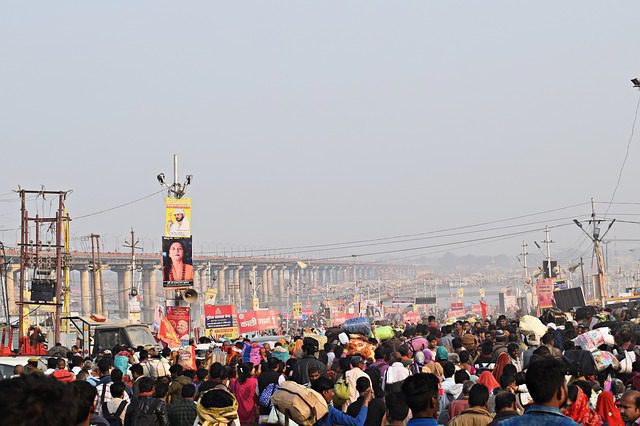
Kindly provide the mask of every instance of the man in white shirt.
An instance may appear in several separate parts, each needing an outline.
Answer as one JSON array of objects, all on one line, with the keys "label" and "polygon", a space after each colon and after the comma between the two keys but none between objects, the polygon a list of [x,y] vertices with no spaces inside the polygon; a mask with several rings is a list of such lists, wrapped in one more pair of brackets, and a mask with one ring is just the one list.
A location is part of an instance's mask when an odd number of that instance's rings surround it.
[{"label": "man in white shirt", "polygon": [[363,377],[368,378],[368,375],[364,372],[365,366],[365,362],[363,358],[359,355],[351,356],[351,369],[345,373],[346,382],[348,383],[349,387],[349,400],[347,400],[346,405],[347,406],[357,400],[359,396],[359,394],[356,388],[356,382],[358,378]]},{"label": "man in white shirt", "polygon": [[391,356],[391,366],[387,369],[383,379],[383,389],[389,384],[398,383],[404,381],[410,374],[409,370],[407,369],[401,361],[402,359],[400,352],[394,352]]},{"label": "man in white shirt", "polygon": [[441,385],[446,394],[451,394],[453,400],[457,399],[460,395],[462,391],[463,384],[459,383],[455,383],[454,375],[455,373],[455,365],[449,361],[443,362],[443,370],[445,379]]}]

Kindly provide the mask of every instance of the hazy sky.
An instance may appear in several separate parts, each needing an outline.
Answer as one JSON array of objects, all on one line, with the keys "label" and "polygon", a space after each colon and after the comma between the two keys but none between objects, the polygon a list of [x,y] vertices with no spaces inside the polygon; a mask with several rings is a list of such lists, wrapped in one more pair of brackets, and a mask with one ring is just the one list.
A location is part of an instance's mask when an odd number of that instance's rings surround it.
[{"label": "hazy sky", "polygon": [[[607,202],[613,191],[640,94],[631,87],[630,78],[640,75],[638,32],[639,2],[572,2],[366,1],[122,2],[4,2],[0,14],[0,132],[2,175],[0,182],[0,230],[18,225],[17,206],[6,193],[20,185],[27,188],[74,189],[67,203],[72,217],[108,208],[159,191],[155,176],[160,170],[171,176],[171,154],[180,154],[181,173],[196,176],[192,187],[194,244],[198,251],[330,243],[420,232],[499,219],[588,201],[591,196]],[[146,250],[158,250],[164,217],[162,196],[158,195],[134,205],[73,222],[73,235],[103,234],[107,249],[123,242],[131,225],[139,232]],[[616,201],[639,202],[640,146],[635,137]],[[459,253],[516,254],[522,237],[461,249]],[[574,226],[553,232],[554,250],[578,249],[581,232]],[[346,253],[359,253],[474,238],[473,234],[438,240],[422,240],[390,246],[353,248]],[[616,224],[611,236],[638,239],[638,224]],[[526,219],[517,223],[589,213],[586,206]],[[640,205],[615,205],[612,213],[639,213],[624,219],[640,220]],[[5,230],[0,237],[11,246],[19,234]],[[523,237],[530,243],[545,238],[541,232]],[[528,229],[524,227],[493,231],[482,236]]]}]

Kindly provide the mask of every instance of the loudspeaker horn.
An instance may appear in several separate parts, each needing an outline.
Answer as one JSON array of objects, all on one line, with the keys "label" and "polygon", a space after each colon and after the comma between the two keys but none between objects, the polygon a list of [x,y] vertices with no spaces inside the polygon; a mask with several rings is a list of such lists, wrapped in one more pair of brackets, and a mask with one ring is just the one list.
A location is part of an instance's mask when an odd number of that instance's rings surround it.
[{"label": "loudspeaker horn", "polygon": [[197,302],[198,298],[198,292],[193,289],[188,289],[183,293],[182,297],[184,301],[190,304],[193,303]]}]

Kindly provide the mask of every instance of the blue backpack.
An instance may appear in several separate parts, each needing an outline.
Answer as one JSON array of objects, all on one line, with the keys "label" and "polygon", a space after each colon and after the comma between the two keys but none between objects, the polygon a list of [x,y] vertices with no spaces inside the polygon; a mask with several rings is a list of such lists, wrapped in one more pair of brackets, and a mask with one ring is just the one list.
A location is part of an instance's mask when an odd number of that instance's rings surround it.
[{"label": "blue backpack", "polygon": [[272,407],[271,397],[279,388],[278,383],[269,383],[262,392],[259,397],[259,404],[260,406],[268,409]]}]

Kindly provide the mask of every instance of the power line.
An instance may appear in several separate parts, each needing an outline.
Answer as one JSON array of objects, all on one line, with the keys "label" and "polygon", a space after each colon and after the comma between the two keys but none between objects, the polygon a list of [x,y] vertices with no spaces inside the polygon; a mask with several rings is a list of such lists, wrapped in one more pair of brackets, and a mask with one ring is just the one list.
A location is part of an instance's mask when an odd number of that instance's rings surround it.
[{"label": "power line", "polygon": [[[535,228],[537,229],[532,229],[510,233],[465,240],[460,241],[443,243],[425,246],[404,248],[392,250],[373,252],[331,257],[306,259],[304,260],[313,261],[319,261],[340,259],[347,258],[361,257],[377,255],[404,252],[411,251],[434,248],[443,247],[454,245],[470,243],[481,241],[486,241],[503,237],[521,235],[544,230],[546,228]],[[573,224],[573,222],[569,223],[561,224],[549,227],[549,229],[553,229],[568,226]]]},{"label": "power line", "polygon": [[290,255],[304,253],[312,253],[341,250],[355,248],[367,247],[383,245],[396,244],[408,242],[448,237],[465,235],[492,231],[504,229],[510,229],[525,226],[535,225],[543,223],[555,222],[574,218],[576,216],[568,216],[568,217],[518,224],[475,230],[460,232],[407,239],[390,241],[386,241],[363,244],[358,244],[347,246],[313,249],[293,251],[282,253],[282,255]]},{"label": "power line", "polygon": [[144,200],[152,197],[160,193],[165,191],[165,188],[155,192],[139,198],[119,205],[98,211],[78,216],[72,219],[76,220],[97,215],[111,211],[133,204]]},{"label": "power line", "polygon": [[[333,247],[356,244],[383,241],[410,237],[414,237],[471,228],[516,220],[539,215],[560,211],[583,206],[590,202],[583,202],[575,204],[553,209],[546,210],[533,213],[484,222],[429,231],[417,233],[403,234],[392,236],[367,239],[320,244],[294,246],[258,249],[250,249],[244,251],[257,252],[278,251],[302,249],[312,248]],[[210,254],[216,252],[202,252],[202,254]]]},{"label": "power line", "polygon": [[636,124],[640,107],[640,94],[638,100],[635,111],[634,119],[632,124],[631,133],[629,139],[627,143],[625,155],[620,169],[615,187],[610,201],[604,216],[606,218],[612,203],[614,199],[621,181],[624,169],[629,155],[631,142],[632,142],[635,131]]}]

